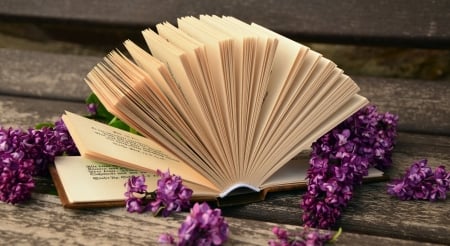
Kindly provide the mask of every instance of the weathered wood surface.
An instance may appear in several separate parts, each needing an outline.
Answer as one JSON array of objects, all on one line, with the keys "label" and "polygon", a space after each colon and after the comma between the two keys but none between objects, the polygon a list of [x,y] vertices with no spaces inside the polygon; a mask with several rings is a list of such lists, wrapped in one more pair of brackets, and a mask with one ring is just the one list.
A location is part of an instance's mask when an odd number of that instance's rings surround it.
[{"label": "weathered wood surface", "polygon": [[[15,206],[0,203],[0,215],[2,219],[0,226],[0,235],[1,243],[5,245],[156,245],[158,236],[162,233],[169,232],[176,234],[178,228],[186,216],[186,213],[177,214],[168,218],[154,217],[149,214],[129,214],[122,208],[87,210],[68,210],[61,207],[56,196],[40,194],[35,194],[32,200],[26,204]],[[274,238],[271,229],[275,224],[267,222],[226,217],[230,230],[230,237],[227,245],[267,245],[267,241]],[[344,231],[338,241],[338,245],[418,245],[416,241],[396,239],[348,232]],[[292,231],[302,230],[299,226],[286,225],[282,227]],[[433,245],[431,242],[423,245]]]},{"label": "weathered wood surface", "polygon": [[[20,238],[28,240],[41,240],[48,242],[63,243],[65,239],[70,243],[82,243],[92,239],[98,242],[121,230],[137,231],[137,227],[145,224],[144,228],[148,228],[149,234],[129,237],[129,232],[119,233],[118,244],[131,239],[136,242],[148,242],[166,227],[175,231],[176,223],[170,219],[166,222],[157,219],[153,220],[148,216],[142,216],[144,221],[126,213],[123,209],[63,210],[56,197],[36,195],[29,204],[22,205],[18,208],[5,204],[0,204],[0,212],[7,223],[0,226],[3,237],[14,242]],[[388,243],[409,243],[416,242],[447,243],[450,239],[450,200],[437,202],[411,201],[406,202],[391,198],[386,193],[386,182],[378,182],[364,185],[356,190],[354,197],[336,227],[342,227],[347,232],[356,237],[347,242],[358,243],[374,238],[365,235],[376,235],[376,241],[365,241],[365,245],[376,245],[386,239]],[[235,218],[256,220],[240,226],[238,220],[232,225],[233,229],[243,225],[243,229],[234,231],[236,243],[245,238],[251,238],[251,242],[239,242],[245,244],[255,241],[257,246],[262,238],[267,239],[270,226],[258,220],[281,224],[301,225],[301,211],[298,206],[303,190],[270,195],[266,201],[242,206],[223,209],[224,215],[230,218]],[[401,133],[394,154],[394,164],[388,173],[393,178],[402,173],[407,166],[417,159],[428,158],[431,166],[450,163],[450,137],[441,136]],[[20,123],[22,127],[34,124],[37,119],[56,119],[67,105],[58,101],[50,101],[43,99],[21,98],[15,102],[23,101],[23,103],[11,103],[16,112],[32,112],[35,117],[22,117],[14,113],[8,119],[1,117],[2,122]],[[84,111],[83,103],[71,103],[74,111]],[[11,107],[2,107],[0,113],[8,112]],[[36,216],[45,218],[36,219],[39,223],[30,218]],[[0,101],[6,101],[11,98],[1,97]],[[156,221],[157,225],[145,221],[147,220]],[[29,236],[14,237],[23,233]],[[43,105],[53,105],[46,110]],[[107,227],[100,230],[99,225]],[[343,240],[350,240],[346,235]],[[56,235],[54,230],[60,230]],[[407,242],[397,240],[412,240]],[[44,231],[37,232],[38,228]],[[24,231],[22,227],[29,228]]]},{"label": "weathered wood surface", "polygon": [[[437,242],[445,244],[450,241],[450,199],[433,203],[426,201],[402,201],[390,197],[387,193],[387,181],[365,184],[357,188],[353,198],[336,227],[341,227],[355,232],[425,241]],[[435,167],[442,164],[448,166],[450,162],[450,137],[401,133],[393,155],[393,166],[387,173],[390,178],[395,178],[404,173],[407,167],[417,160],[428,159],[429,165]],[[239,209],[233,208],[223,210],[229,216],[253,219],[260,218],[273,222],[301,225],[301,212],[298,208],[300,198],[304,191],[296,191],[277,194],[272,194],[266,201],[243,206]]]},{"label": "weathered wood surface", "polygon": [[81,114],[86,114],[87,112],[84,104],[79,102],[75,102],[56,100],[47,100],[25,97],[13,97],[0,95],[0,126],[7,127],[19,127],[25,129],[32,127],[41,122],[53,122],[59,118],[63,114],[65,110]]},{"label": "weathered wood surface", "polygon": [[[204,0],[170,1],[155,1],[133,0],[128,1],[74,0],[51,1],[47,0],[7,0],[0,2],[0,20],[11,22],[31,22],[45,24],[74,25],[92,31],[97,27],[141,29],[166,20],[173,22],[177,16],[207,14],[231,15],[246,20],[256,22],[296,39],[332,42],[346,42],[366,44],[383,44],[435,48],[450,48],[450,1],[390,1],[348,0],[332,5],[327,1],[286,1],[262,0],[217,2]],[[154,245],[160,232],[175,232],[186,214],[181,214],[168,218],[155,218],[150,215],[129,214],[121,208],[78,210],[63,209],[56,195],[42,194],[38,192],[54,192],[50,178],[41,178],[38,182],[38,188],[28,203],[16,206],[0,203],[0,244],[15,245],[121,245],[125,244]],[[76,56],[0,49],[0,126],[28,128],[41,121],[55,121],[66,109],[81,114],[86,113],[83,101],[90,91],[83,81],[84,76],[102,57]],[[393,157],[394,164],[387,174],[392,178],[401,174],[414,161],[427,158],[431,166],[442,164],[448,166],[450,162],[450,81],[426,81],[422,80],[355,77],[363,95],[367,97],[383,111],[390,111],[400,115],[400,133]],[[387,181],[366,184],[356,189],[354,197],[334,229],[341,227],[345,230],[338,243],[342,245],[397,245],[448,244],[450,240],[450,200],[436,202],[418,201],[400,201],[386,194]],[[299,203],[304,190],[269,194],[266,201],[236,207],[224,208],[223,212],[230,224],[232,245],[265,245],[269,239],[274,238],[270,230],[275,222],[295,231],[302,224]]]},{"label": "weathered wood surface", "polygon": [[450,47],[450,35],[448,31],[450,20],[450,1],[415,1],[401,0],[393,1],[347,0],[341,1],[337,4],[324,0],[314,1],[300,0],[287,0],[282,2],[274,0],[258,0],[244,1],[236,0],[221,2],[204,0],[166,1],[131,0],[127,1],[95,0],[62,0],[58,1],[46,0],[2,0],[0,4],[0,17],[7,20],[44,21],[58,21],[63,23],[72,22],[136,26],[151,26],[167,20],[173,22],[180,16],[206,14],[231,15],[244,20],[255,22],[272,29],[293,37],[308,40],[331,42],[378,43],[393,45],[410,45],[418,47]]},{"label": "weathered wood surface", "polygon": [[93,57],[69,55],[62,55],[40,52],[34,52],[5,49],[0,49],[0,64],[2,64],[0,71],[0,93],[6,95],[14,95],[55,99],[60,99],[78,101],[82,101],[89,94],[90,90],[83,79],[93,66],[101,60],[101,57]]},{"label": "weathered wood surface", "polygon": [[[100,61],[102,57],[93,57],[53,54],[37,52],[21,51],[6,49],[0,49],[0,94],[9,95],[16,95],[54,99],[60,99],[78,101],[83,101],[90,92],[88,86],[84,83],[83,79],[93,66]],[[368,98],[383,111],[390,111],[400,116],[399,129],[405,131],[450,135],[450,81],[430,81],[406,79],[397,79],[362,77],[356,77],[355,81],[361,86],[361,94]]]},{"label": "weathered wood surface", "polygon": [[[450,241],[450,200],[432,203],[424,201],[411,201],[405,202],[389,197],[386,193],[386,182],[376,182],[378,183],[365,184],[357,189],[354,198],[345,211],[342,218],[336,226],[341,226],[347,232],[375,235],[379,237],[387,237],[424,242],[440,243],[444,244]],[[424,135],[401,132],[395,149],[393,158],[394,164],[388,173],[392,177],[396,177],[403,172],[413,161],[428,157],[430,165],[435,166],[450,163],[450,137],[435,135]],[[0,100],[4,106],[0,107],[0,125],[6,125],[10,124],[21,126],[25,128],[45,119],[55,119],[68,107],[73,111],[81,113],[85,112],[83,102],[69,102],[50,100],[43,98],[23,98],[2,96]],[[303,190],[274,194],[270,195],[266,201],[232,208],[224,208],[223,212],[227,217],[242,218],[284,224],[301,225],[301,211],[298,206]],[[83,218],[92,214],[110,213],[106,210],[88,210],[86,215],[80,212],[76,213],[80,218],[74,218],[73,211],[67,210],[71,217],[79,220],[88,220]],[[98,221],[85,224],[86,229],[95,226]],[[8,205],[1,205],[0,210],[9,209]],[[43,216],[58,216],[51,213]],[[256,238],[261,235],[252,235]],[[2,117],[6,114],[10,117]],[[128,225],[126,221],[122,225]],[[54,222],[58,225],[61,222]]]}]

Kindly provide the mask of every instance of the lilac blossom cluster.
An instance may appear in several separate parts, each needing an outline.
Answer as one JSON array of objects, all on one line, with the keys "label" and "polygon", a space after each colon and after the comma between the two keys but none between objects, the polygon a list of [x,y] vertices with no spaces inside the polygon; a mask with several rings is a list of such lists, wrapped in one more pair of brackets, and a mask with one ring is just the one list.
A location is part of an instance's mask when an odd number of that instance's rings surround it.
[{"label": "lilac blossom cluster", "polygon": [[161,212],[164,217],[168,216],[173,212],[178,212],[189,207],[192,194],[192,190],[183,185],[181,176],[171,175],[169,171],[163,172],[157,169],[157,175],[160,177],[157,182],[157,190],[153,192],[147,192],[147,186],[145,183],[145,175],[137,176],[131,176],[125,184],[126,190],[125,194],[126,200],[126,207],[128,212],[136,212],[140,213],[148,211],[152,211],[155,215]]},{"label": "lilac blossom cluster", "polygon": [[352,198],[354,186],[361,183],[364,176],[368,175],[368,169],[373,166],[383,170],[391,165],[391,155],[395,142],[398,117],[390,113],[378,113],[375,106],[371,105],[360,110],[313,143],[310,161],[310,167],[307,172],[308,184],[307,192],[303,196],[300,205],[304,212],[302,218],[305,226],[323,228],[330,228],[340,216],[341,212]]},{"label": "lilac blossom cluster", "polygon": [[62,120],[58,120],[53,127],[44,127],[41,129],[30,129],[26,131],[10,128],[0,128],[0,200],[7,203],[15,204],[23,201],[29,198],[35,185],[33,176],[37,175],[41,175],[46,172],[48,164],[54,161],[55,156],[65,153],[69,155],[77,155],[78,151],[73,142]]},{"label": "lilac blossom cluster", "polygon": [[274,226],[272,231],[278,239],[269,240],[268,244],[271,246],[305,246],[309,245],[320,246],[326,244],[327,242],[334,241],[339,236],[341,231],[339,230],[333,238],[332,234],[329,232],[322,233],[318,230],[313,230],[306,227],[303,231],[296,233],[292,235],[288,231],[277,226]]},{"label": "lilac blossom cluster", "polygon": [[126,191],[124,194],[126,198],[126,208],[128,212],[136,212],[140,213],[144,212],[148,210],[148,202],[145,198],[147,194],[147,186],[145,183],[145,175],[139,176],[133,176],[129,177],[127,181],[124,185],[125,185]]},{"label": "lilac blossom cluster", "polygon": [[228,225],[223,216],[221,216],[221,210],[216,208],[212,210],[206,202],[203,203],[195,203],[190,213],[180,227],[178,233],[178,243],[171,234],[167,233],[160,235],[158,242],[162,244],[185,246],[196,245],[200,246],[215,245],[222,245],[228,240]]},{"label": "lilac blossom cluster", "polygon": [[440,199],[445,201],[446,197],[446,193],[450,190],[450,172],[446,171],[444,166],[439,166],[435,168],[434,173],[431,167],[427,166],[427,160],[425,159],[414,163],[407,169],[403,178],[393,180],[392,183],[388,184],[388,193],[393,196],[395,196],[402,200],[426,200],[435,201]]}]

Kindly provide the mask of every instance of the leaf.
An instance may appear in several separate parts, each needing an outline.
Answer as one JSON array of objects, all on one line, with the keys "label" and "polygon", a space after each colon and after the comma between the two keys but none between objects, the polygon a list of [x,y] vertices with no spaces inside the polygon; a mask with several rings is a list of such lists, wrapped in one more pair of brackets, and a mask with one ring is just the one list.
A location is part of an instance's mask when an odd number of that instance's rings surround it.
[{"label": "leaf", "polygon": [[341,234],[342,233],[342,229],[343,228],[339,227],[338,231],[337,231],[329,242],[331,243],[335,243],[338,239],[338,238]]},{"label": "leaf", "polygon": [[114,127],[120,129],[128,131],[130,131],[130,127],[125,123],[116,117],[115,117],[107,124]]},{"label": "leaf", "polygon": [[89,118],[102,122],[106,123],[111,126],[124,130],[128,131],[135,134],[139,134],[136,130],[128,126],[127,124],[116,117],[108,111],[107,110],[96,95],[92,93],[85,99],[85,103],[88,105],[92,103],[96,105],[97,106],[96,113],[95,115],[88,116]]},{"label": "leaf", "polygon": [[92,116],[93,119],[105,122],[110,122],[115,116],[108,111],[107,110],[94,93],[92,93],[86,98],[85,102],[87,105],[92,103],[96,105],[97,107],[96,112],[97,110],[96,115]]},{"label": "leaf", "polygon": [[53,128],[55,126],[54,123],[48,122],[41,122],[43,123],[39,123],[35,125],[35,129],[39,130],[46,127],[49,128]]}]

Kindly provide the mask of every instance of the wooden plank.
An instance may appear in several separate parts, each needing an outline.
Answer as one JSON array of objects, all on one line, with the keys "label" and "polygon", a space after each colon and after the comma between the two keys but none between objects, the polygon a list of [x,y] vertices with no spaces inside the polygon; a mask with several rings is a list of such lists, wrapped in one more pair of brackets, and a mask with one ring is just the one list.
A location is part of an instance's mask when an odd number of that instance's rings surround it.
[{"label": "wooden plank", "polygon": [[15,21],[23,17],[26,21],[33,20],[90,23],[97,23],[113,25],[149,26],[167,20],[173,22],[179,16],[206,14],[231,15],[246,21],[252,21],[295,38],[326,42],[379,43],[404,46],[409,45],[420,47],[450,47],[450,34],[449,30],[450,16],[450,1],[417,1],[413,2],[406,0],[391,1],[385,0],[375,2],[368,0],[344,0],[335,5],[325,0],[314,1],[300,0],[288,0],[281,2],[274,0],[257,0],[243,1],[235,0],[224,2],[201,0],[178,1],[174,0],[166,1],[131,0],[127,1],[84,0],[63,0],[59,1],[45,0],[8,0],[0,2],[0,17]]},{"label": "wooden plank", "polygon": [[[378,182],[363,185],[356,189],[354,196],[349,205],[343,213],[341,220],[337,223],[336,227],[341,227],[349,231],[374,235],[446,244],[450,239],[450,199],[436,202],[420,201],[401,201],[389,196],[386,191],[386,182]],[[398,143],[394,150],[393,159],[393,166],[387,173],[391,178],[395,178],[404,173],[404,170],[416,160],[427,158],[430,166],[447,165],[450,161],[450,137],[402,133],[398,139]],[[293,191],[284,193],[272,194],[266,201],[246,205],[239,208],[228,208],[223,211],[225,215],[240,218],[255,219],[260,218],[267,221],[298,225],[302,224],[301,218],[302,212],[299,208],[299,202],[304,191]]]},{"label": "wooden plank", "polygon": [[67,110],[81,114],[86,114],[87,111],[84,103],[55,100],[36,99],[24,97],[13,97],[0,95],[0,126],[7,128],[10,127],[19,127],[23,129],[27,129],[34,126],[39,123],[46,122],[54,122]]},{"label": "wooden plank", "polygon": [[[376,235],[382,237],[393,237],[403,239],[422,241],[428,241],[436,243],[447,243],[450,239],[450,219],[445,215],[450,213],[450,200],[434,203],[418,201],[414,202],[403,202],[389,197],[386,193],[385,181],[380,183],[366,184],[356,190],[355,196],[337,226],[343,227],[345,231]],[[24,127],[28,127],[45,120],[54,120],[66,109],[81,113],[85,111],[83,103],[27,98],[8,97],[2,96],[0,100],[0,125],[16,125]],[[412,134],[401,132],[393,155],[394,165],[388,173],[392,178],[400,174],[414,161],[427,157],[432,166],[450,163],[450,137],[443,136]],[[298,206],[301,194],[305,191],[301,190],[270,195],[266,201],[242,206],[224,209],[224,213],[229,217],[244,218],[297,225],[301,225],[301,211]]]},{"label": "wooden plank", "polygon": [[[87,73],[101,58],[97,57],[54,54],[38,52],[29,52],[6,49],[0,49],[0,75],[0,94],[70,100],[83,101],[90,92],[83,79]],[[383,111],[389,111],[400,115],[399,129],[405,131],[450,135],[450,90],[449,81],[432,81],[405,79],[397,79],[362,77],[355,77],[355,81],[361,86],[361,94],[368,98]]]},{"label": "wooden plank", "polygon": [[7,49],[0,49],[0,62],[2,66],[0,69],[0,94],[26,96],[77,101],[84,101],[84,99],[90,92],[90,90],[83,80],[85,76],[101,58],[95,57],[68,55],[62,55],[40,52],[23,51]]},{"label": "wooden plank", "polygon": [[355,80],[361,89],[361,94],[365,96],[383,112],[388,111],[399,115],[399,130],[406,131],[450,135],[450,81],[432,81],[408,79],[394,79],[366,77],[354,77]]},{"label": "wooden plank", "polygon": [[[81,210],[62,209],[56,196],[39,194],[35,194],[30,202],[22,205],[14,206],[0,203],[0,214],[2,221],[0,228],[2,243],[10,245],[25,245],[64,245],[123,245],[127,244],[140,245],[155,245],[159,235],[166,232],[177,233],[177,229],[184,220],[186,213],[176,214],[167,218],[153,217],[149,214],[133,214],[126,212],[124,208]],[[227,245],[266,245],[269,240],[275,238],[270,230],[275,224],[266,222],[226,217],[230,230],[230,236]],[[339,243],[343,245],[351,244],[364,245],[415,245],[419,242],[347,232],[345,230],[339,239]],[[297,226],[287,225],[280,225],[291,231],[297,231],[303,229]]]}]

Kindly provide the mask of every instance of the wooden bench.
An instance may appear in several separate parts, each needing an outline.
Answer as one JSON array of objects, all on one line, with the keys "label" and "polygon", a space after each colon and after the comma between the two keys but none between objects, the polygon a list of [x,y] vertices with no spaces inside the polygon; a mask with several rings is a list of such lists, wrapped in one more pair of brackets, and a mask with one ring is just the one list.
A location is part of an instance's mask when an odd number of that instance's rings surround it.
[{"label": "wooden bench", "polygon": [[[450,1],[368,1],[342,1],[331,6],[329,1],[274,1],[269,0],[239,1],[235,0],[220,4],[215,1],[200,0],[178,1],[150,1],[140,0],[120,1],[78,0],[45,1],[6,0],[0,3],[0,20],[11,28],[6,30],[28,38],[37,38],[21,32],[20,28],[32,26],[38,33],[57,40],[72,41],[99,48],[96,39],[105,41],[105,52],[130,36],[137,37],[141,29],[166,20],[174,21],[177,16],[207,14],[231,15],[244,20],[256,22],[297,40],[311,42],[341,43],[359,45],[375,45],[450,50]],[[180,214],[167,218],[155,218],[150,215],[129,214],[123,208],[78,210],[62,209],[57,196],[48,193],[54,192],[51,180],[42,177],[31,201],[17,206],[0,204],[0,213],[2,217],[0,242],[15,244],[138,244],[153,244],[160,233],[171,231],[175,233],[185,214]],[[21,49],[16,49],[12,46],[0,48],[0,125],[27,128],[43,121],[54,121],[66,110],[85,114],[84,98],[90,93],[83,80],[85,75],[105,54],[75,55],[69,50],[57,53]],[[397,177],[414,161],[427,158],[432,166],[443,164],[450,168],[450,81],[438,80],[370,77],[362,75],[353,77],[361,87],[361,92],[383,111],[389,111],[400,115],[398,142],[393,154],[393,166],[387,173],[392,177]],[[436,202],[418,201],[402,202],[386,194],[386,182],[375,182],[357,188],[353,199],[334,228],[342,227],[344,232],[339,240],[339,244],[372,245],[412,245],[422,243],[448,244],[450,240],[450,200]],[[263,245],[275,237],[270,230],[275,223],[292,230],[298,229],[302,224],[299,203],[304,190],[272,194],[263,202],[222,209],[231,229],[231,245]]]}]

